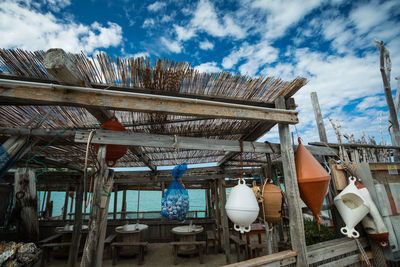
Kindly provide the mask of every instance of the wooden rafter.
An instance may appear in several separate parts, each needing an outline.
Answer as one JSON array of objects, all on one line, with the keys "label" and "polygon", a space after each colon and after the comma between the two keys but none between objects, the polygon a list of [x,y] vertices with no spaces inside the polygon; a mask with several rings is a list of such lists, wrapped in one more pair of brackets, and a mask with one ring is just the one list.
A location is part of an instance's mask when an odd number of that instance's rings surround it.
[{"label": "wooden rafter", "polygon": [[110,91],[83,87],[25,82],[0,79],[0,98],[9,99],[16,101],[28,101],[33,104],[38,103],[45,103],[48,105],[82,106],[88,108],[105,108],[131,111],[164,113],[180,115],[199,116],[244,120],[278,122],[293,124],[299,123],[296,111],[235,104],[193,99],[134,93]]}]

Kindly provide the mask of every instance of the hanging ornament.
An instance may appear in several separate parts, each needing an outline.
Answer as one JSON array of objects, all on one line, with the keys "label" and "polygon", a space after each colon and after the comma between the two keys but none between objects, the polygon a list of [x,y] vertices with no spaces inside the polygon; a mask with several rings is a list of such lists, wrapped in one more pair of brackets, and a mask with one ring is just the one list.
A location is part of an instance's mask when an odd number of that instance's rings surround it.
[{"label": "hanging ornament", "polygon": [[320,230],[320,219],[319,214],[322,208],[323,202],[328,190],[329,183],[331,178],[329,174],[319,163],[312,155],[301,143],[300,137],[298,139],[299,145],[295,156],[295,160],[298,183],[301,198],[313,213],[315,217],[316,221],[318,225],[318,229]]},{"label": "hanging ornament", "polygon": [[[112,167],[116,165],[117,160],[121,158],[127,153],[128,147],[129,146],[119,145],[107,145],[106,148],[106,164],[108,167]],[[118,120],[115,116],[111,116],[113,117],[110,117],[108,121],[107,121],[101,125],[100,129],[104,129],[114,131],[118,131],[125,132],[126,130],[124,127]],[[95,148],[98,149],[98,145],[96,145]]]},{"label": "hanging ornament", "polygon": [[362,219],[362,224],[368,235],[378,243],[381,247],[387,247],[389,243],[388,239],[389,235],[388,231],[380,214],[375,204],[372,199],[370,194],[368,190],[364,185],[357,181],[356,180],[355,184],[361,194],[370,205],[370,213]]},{"label": "hanging ornament", "polygon": [[238,185],[232,188],[225,206],[226,211],[229,218],[234,224],[234,229],[242,233],[251,231],[251,225],[257,217],[259,212],[259,207],[255,196],[251,188],[246,185],[244,179],[239,179]]},{"label": "hanging ornament", "polygon": [[263,187],[263,198],[264,202],[263,204],[265,217],[266,221],[273,224],[276,223],[280,221],[282,217],[283,201],[283,193],[281,189],[277,186],[272,183],[266,183]]},{"label": "hanging ornament", "polygon": [[359,233],[353,228],[370,212],[370,205],[365,199],[355,185],[356,177],[349,177],[349,185],[345,187],[343,191],[338,195],[334,199],[334,203],[338,210],[346,226],[341,228],[341,233],[348,236],[350,238],[359,238]]}]

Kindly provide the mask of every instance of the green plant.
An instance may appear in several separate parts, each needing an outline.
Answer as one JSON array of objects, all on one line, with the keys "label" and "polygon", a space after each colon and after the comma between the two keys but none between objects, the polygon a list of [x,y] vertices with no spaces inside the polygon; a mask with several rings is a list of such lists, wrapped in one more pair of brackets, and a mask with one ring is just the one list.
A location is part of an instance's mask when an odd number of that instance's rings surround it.
[{"label": "green plant", "polygon": [[321,231],[318,231],[318,227],[316,221],[312,219],[306,218],[304,221],[305,236],[306,240],[306,245],[310,245],[330,240],[338,238],[337,234],[329,229],[329,228],[323,225],[321,225]]}]

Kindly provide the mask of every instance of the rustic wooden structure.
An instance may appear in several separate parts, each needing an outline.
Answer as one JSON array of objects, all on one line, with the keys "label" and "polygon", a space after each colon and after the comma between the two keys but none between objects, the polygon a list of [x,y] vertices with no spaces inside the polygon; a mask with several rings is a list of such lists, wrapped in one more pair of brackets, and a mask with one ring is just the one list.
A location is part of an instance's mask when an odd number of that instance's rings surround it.
[{"label": "rustic wooden structure", "polygon": [[[138,58],[126,59],[114,58],[102,53],[91,59],[81,55],[68,54],[58,49],[33,52],[1,49],[0,57],[0,141],[9,147],[11,135],[20,152],[13,156],[15,168],[26,167],[26,160],[34,156],[37,160],[28,163],[30,169],[45,166],[51,170],[39,176],[35,184],[38,191],[47,191],[46,211],[50,206],[50,191],[76,191],[75,210],[73,214],[66,212],[70,199],[66,195],[63,215],[59,220],[39,219],[40,237],[52,236],[54,227],[63,225],[67,222],[74,225],[71,243],[80,245],[82,222],[89,224],[89,233],[84,246],[81,266],[101,266],[105,242],[111,244],[114,228],[127,222],[141,221],[149,226],[148,242],[169,242],[172,237],[170,231],[178,223],[149,217],[159,215],[149,212],[132,212],[127,209],[127,190],[163,191],[173,179],[169,171],[159,170],[157,166],[170,166],[179,163],[214,163],[218,166],[188,169],[183,178],[186,189],[205,189],[206,204],[205,210],[190,212],[188,217],[205,228],[204,235],[200,236],[199,247],[203,247],[207,232],[215,233],[214,245],[218,251],[224,251],[227,264],[231,261],[230,243],[231,227],[225,211],[226,188],[234,185],[240,174],[239,152],[243,151],[244,178],[266,177],[263,169],[268,163],[269,154],[273,157],[275,166],[281,166],[286,190],[288,214],[284,219],[290,223],[283,236],[290,237],[289,252],[281,255],[270,255],[266,261],[278,261],[306,266],[314,254],[306,245],[304,236],[303,213],[299,196],[294,159],[295,146],[291,143],[289,125],[298,123],[293,96],[307,81],[302,77],[289,82],[271,78],[249,78],[226,73],[202,74],[190,68],[189,64],[167,60]],[[147,167],[146,171],[113,172],[104,165],[105,144],[130,146],[128,153],[118,161],[117,167]],[[315,155],[336,157],[338,150],[334,145],[317,144],[306,147]],[[128,131],[120,132],[97,130],[111,115],[115,115]],[[278,123],[280,144],[266,144],[255,141]],[[68,266],[77,266],[79,246],[70,246]],[[92,197],[89,214],[81,207],[89,190]],[[6,173],[1,182],[14,183],[14,174]],[[86,151],[89,146],[87,164],[95,172],[84,173]],[[107,211],[112,193],[114,198],[112,214]],[[88,142],[100,146],[96,152]],[[204,218],[199,218],[199,213],[205,213]],[[398,149],[385,147],[381,149]]]}]

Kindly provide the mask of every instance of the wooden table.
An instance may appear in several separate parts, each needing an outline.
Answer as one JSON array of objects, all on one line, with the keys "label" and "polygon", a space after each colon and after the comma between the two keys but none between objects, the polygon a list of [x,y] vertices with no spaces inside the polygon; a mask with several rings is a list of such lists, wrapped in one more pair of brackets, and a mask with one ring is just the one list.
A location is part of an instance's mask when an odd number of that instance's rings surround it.
[{"label": "wooden table", "polygon": [[[183,225],[185,226],[178,226],[171,229],[171,232],[179,237],[179,241],[182,242],[192,242],[196,241],[196,235],[202,232],[203,232],[204,228],[201,226],[191,225],[193,226],[187,225]],[[196,246],[192,245],[187,245],[183,246],[184,245],[180,246],[178,250],[178,254],[189,255],[187,254],[192,254],[196,253]]]},{"label": "wooden table", "polygon": [[[148,225],[144,224],[127,224],[125,225],[116,227],[114,231],[118,234],[117,238],[121,241],[125,243],[133,243],[140,242],[141,232],[142,232],[148,229]],[[128,248],[124,249],[121,249],[119,254],[123,255],[130,256],[138,254],[139,250],[136,248]]]}]

